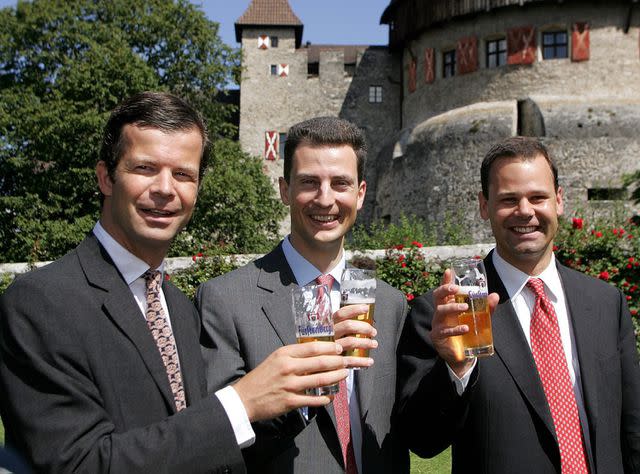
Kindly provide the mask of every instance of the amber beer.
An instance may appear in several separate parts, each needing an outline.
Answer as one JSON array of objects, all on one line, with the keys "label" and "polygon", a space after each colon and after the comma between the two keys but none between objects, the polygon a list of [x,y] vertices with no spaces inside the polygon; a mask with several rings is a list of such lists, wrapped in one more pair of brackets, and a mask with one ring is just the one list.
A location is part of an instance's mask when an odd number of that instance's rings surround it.
[{"label": "amber beer", "polygon": [[486,288],[464,286],[459,288],[459,293],[455,295],[455,299],[456,303],[466,303],[469,309],[458,315],[458,323],[466,325],[470,328],[467,333],[460,336],[464,351],[464,354],[467,358],[489,356],[494,354],[492,335],[491,320],[487,298],[487,293]]},{"label": "amber beer", "polygon": [[[359,314],[352,318],[351,319],[365,322],[373,326],[374,322],[375,300],[368,299],[364,300],[350,300],[346,303],[341,303],[341,307],[353,305],[368,305],[368,309],[366,313]],[[361,348],[358,348],[345,351],[344,355],[358,357],[369,357],[369,349]],[[359,334],[355,334],[355,338],[366,337]]]}]

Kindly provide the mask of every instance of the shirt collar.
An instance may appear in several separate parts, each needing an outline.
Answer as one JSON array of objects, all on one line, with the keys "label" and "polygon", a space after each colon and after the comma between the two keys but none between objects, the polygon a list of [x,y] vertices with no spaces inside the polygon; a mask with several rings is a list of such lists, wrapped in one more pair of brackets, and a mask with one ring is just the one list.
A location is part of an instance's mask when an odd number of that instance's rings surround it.
[{"label": "shirt collar", "polygon": [[[507,262],[501,257],[496,249],[492,255],[492,262],[508,294],[510,299],[512,299],[519,295],[530,277],[530,275],[526,274]],[[552,254],[549,264],[540,274],[535,276],[543,281],[548,292],[548,296],[552,301],[556,301],[559,293],[563,291],[559,275],[557,269],[555,255]]]},{"label": "shirt collar", "polygon": [[[123,277],[128,286],[142,276],[150,267],[147,263],[137,257],[126,249],[111,236],[98,221],[93,228],[93,232],[100,243],[105,249],[113,261],[116,267]],[[164,260],[156,270],[160,271],[162,275],[161,281],[164,281]]]},{"label": "shirt collar", "polygon": [[[298,284],[301,286],[314,282],[316,278],[322,275],[322,272],[319,270],[297,251],[291,244],[288,235],[282,242],[282,247],[285,258],[291,269]],[[346,264],[345,255],[343,251],[340,259],[336,266],[327,273],[334,277],[335,283],[339,284],[344,269]]]}]

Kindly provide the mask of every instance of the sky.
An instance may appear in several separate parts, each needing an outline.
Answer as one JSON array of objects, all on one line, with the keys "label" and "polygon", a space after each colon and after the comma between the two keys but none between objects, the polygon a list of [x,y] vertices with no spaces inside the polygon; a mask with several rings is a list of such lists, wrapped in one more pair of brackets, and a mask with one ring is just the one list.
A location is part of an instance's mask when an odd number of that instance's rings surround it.
[{"label": "sky", "polygon": [[[309,41],[316,44],[343,44],[386,45],[388,41],[388,25],[379,25],[380,16],[391,0],[288,0],[294,12],[304,24],[303,37],[303,42]],[[209,19],[220,23],[220,34],[223,41],[234,48],[240,45],[235,41],[234,23],[248,7],[250,0],[190,0],[195,4],[201,6]],[[17,4],[17,0],[0,0],[0,7],[13,6]]]}]

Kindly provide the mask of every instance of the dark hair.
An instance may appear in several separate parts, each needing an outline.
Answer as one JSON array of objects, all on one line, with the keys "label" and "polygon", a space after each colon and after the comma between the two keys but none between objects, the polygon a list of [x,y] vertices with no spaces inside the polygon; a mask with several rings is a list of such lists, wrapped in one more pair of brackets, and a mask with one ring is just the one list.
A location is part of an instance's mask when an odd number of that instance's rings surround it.
[{"label": "dark hair", "polygon": [[99,160],[104,161],[111,179],[115,179],[115,170],[122,156],[127,144],[122,132],[126,125],[134,125],[144,128],[158,129],[167,132],[185,131],[197,128],[202,137],[203,146],[199,169],[199,177],[201,178],[208,163],[210,145],[206,125],[201,115],[184,100],[171,94],[163,92],[142,92],[126,99],[113,109],[105,127]]},{"label": "dark hair", "polygon": [[493,146],[488,152],[484,158],[481,167],[481,180],[482,192],[485,198],[488,198],[489,190],[489,180],[491,167],[495,161],[505,158],[518,158],[527,161],[535,159],[538,156],[543,156],[549,165],[553,174],[555,191],[558,191],[558,170],[547,149],[539,140],[531,137],[515,136],[517,137],[511,137]]},{"label": "dark hair", "polygon": [[364,178],[364,164],[366,157],[366,144],[363,132],[354,124],[346,120],[335,117],[317,117],[296,124],[290,128],[286,140],[284,154],[284,179],[289,184],[293,157],[298,146],[307,145],[314,147],[336,145],[348,145],[354,150],[357,160],[357,178],[360,183]]}]

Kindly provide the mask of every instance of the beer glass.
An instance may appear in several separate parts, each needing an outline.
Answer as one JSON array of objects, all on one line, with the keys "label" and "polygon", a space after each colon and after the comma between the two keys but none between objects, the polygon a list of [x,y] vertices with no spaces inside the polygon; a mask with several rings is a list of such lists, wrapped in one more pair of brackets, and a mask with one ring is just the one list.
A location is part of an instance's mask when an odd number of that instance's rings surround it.
[{"label": "beer glass", "polygon": [[[292,290],[292,305],[295,321],[297,342],[302,343],[318,341],[334,341],[334,332],[330,294],[327,285],[310,284],[301,287],[297,287]],[[307,395],[329,395],[338,393],[340,385],[336,384],[328,386],[320,387],[305,390]]]},{"label": "beer glass", "polygon": [[[343,271],[340,284],[341,300],[340,307],[357,304],[361,305],[368,304],[368,312],[356,315],[353,319],[366,322],[373,326],[374,320],[376,281],[374,270],[366,270],[354,268],[345,268]],[[345,351],[345,355],[359,357],[369,357],[369,349],[359,348]],[[367,337],[357,333],[354,337]],[[360,369],[360,367],[354,367],[354,369]]]},{"label": "beer glass", "polygon": [[458,316],[458,323],[468,325],[469,331],[461,337],[464,354],[466,358],[489,356],[494,354],[490,314],[487,300],[488,292],[486,273],[482,259],[457,259],[452,262],[451,267],[455,284],[459,287],[454,299],[458,303],[466,303],[469,308]]}]

